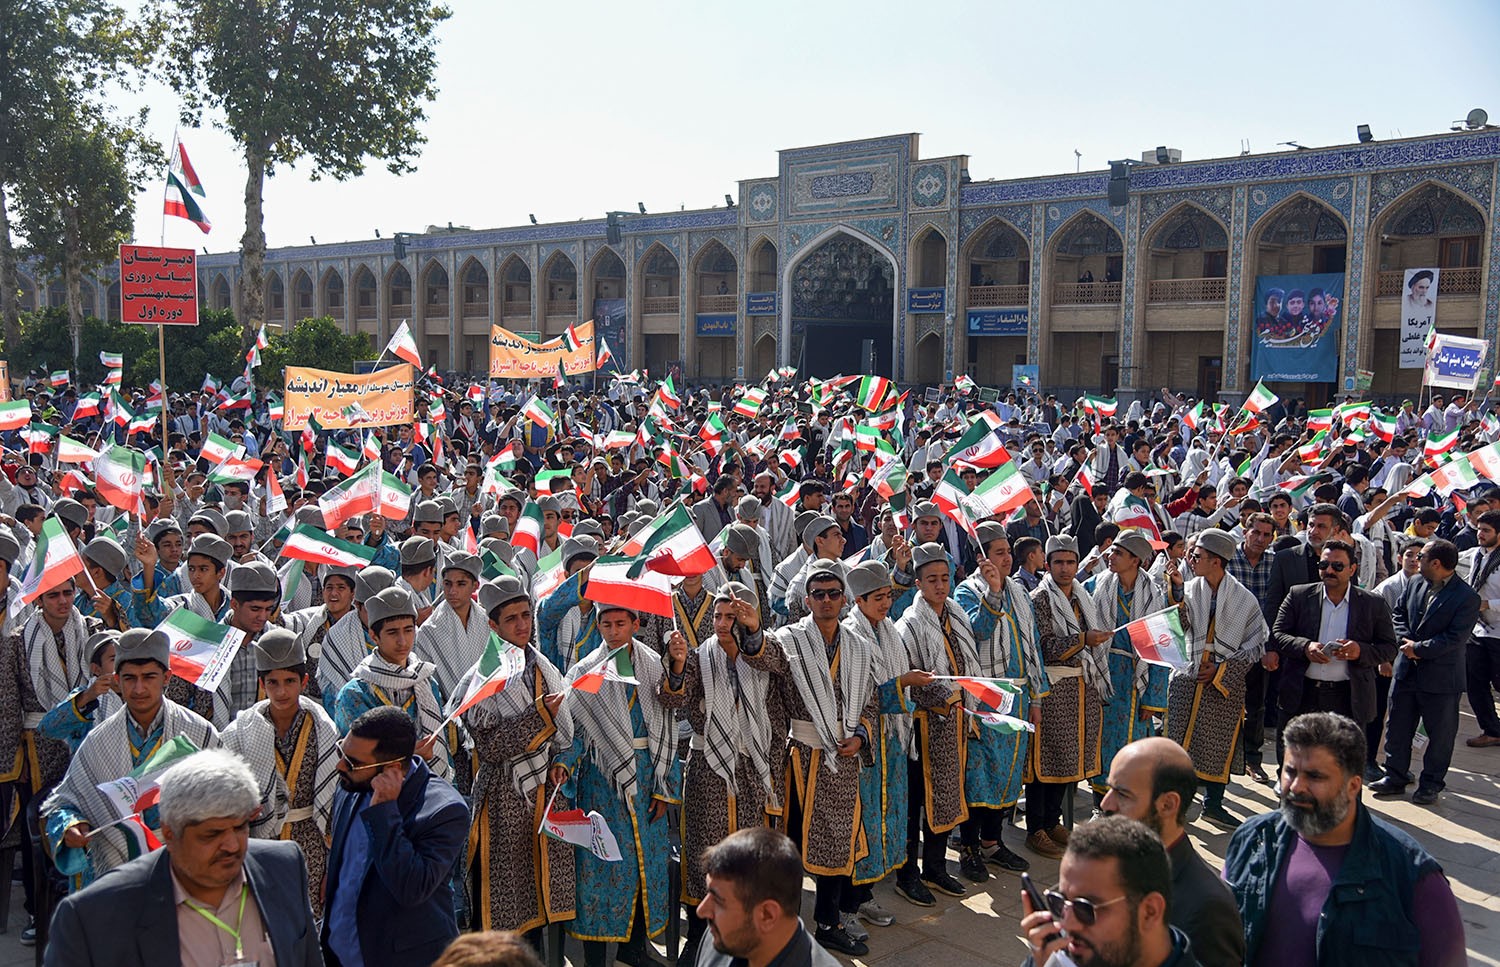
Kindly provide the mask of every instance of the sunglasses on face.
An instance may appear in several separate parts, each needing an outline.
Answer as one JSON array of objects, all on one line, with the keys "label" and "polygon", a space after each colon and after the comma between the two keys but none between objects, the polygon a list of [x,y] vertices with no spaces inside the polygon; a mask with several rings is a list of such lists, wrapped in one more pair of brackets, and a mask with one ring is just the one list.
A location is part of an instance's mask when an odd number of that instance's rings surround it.
[{"label": "sunglasses on face", "polygon": [[351,771],[357,771],[361,769],[382,767],[386,765],[404,762],[406,760],[399,758],[380,762],[363,764],[350,759],[344,751],[342,739],[334,745],[339,757]]},{"label": "sunglasses on face", "polygon": [[808,592],[808,596],[814,600],[820,601],[831,600],[839,600],[843,598],[845,592],[841,589],[820,589]]},{"label": "sunglasses on face", "polygon": [[1326,570],[1331,570],[1335,573],[1342,573],[1346,568],[1346,564],[1342,562],[1332,561],[1317,561],[1317,569],[1321,571]]},{"label": "sunglasses on face", "polygon": [[1071,908],[1078,921],[1085,926],[1093,926],[1097,919],[1098,910],[1124,900],[1126,896],[1122,895],[1108,901],[1098,902],[1085,898],[1069,899],[1057,890],[1048,890],[1043,894],[1047,907],[1055,921],[1061,922],[1067,910]]}]

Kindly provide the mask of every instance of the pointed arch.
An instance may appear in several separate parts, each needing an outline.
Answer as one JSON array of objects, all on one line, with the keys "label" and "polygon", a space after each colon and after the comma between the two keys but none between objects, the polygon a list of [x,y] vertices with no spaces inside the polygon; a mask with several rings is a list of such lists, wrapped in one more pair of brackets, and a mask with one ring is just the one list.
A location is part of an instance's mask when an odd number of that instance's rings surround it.
[{"label": "pointed arch", "polygon": [[265,310],[267,318],[280,321],[286,319],[287,301],[287,292],[280,273],[275,269],[265,269]]},{"label": "pointed arch", "polygon": [[304,268],[297,268],[291,276],[291,313],[294,320],[309,318],[315,314],[315,287],[310,275]]},{"label": "pointed arch", "polygon": [[777,287],[779,252],[776,242],[763,232],[757,236],[747,250],[749,254],[746,264],[746,285],[749,292],[774,292]]},{"label": "pointed arch", "polygon": [[394,315],[397,309],[409,313],[412,305],[412,279],[409,271],[403,263],[395,262],[386,274],[386,285],[387,301]]},{"label": "pointed arch", "polygon": [[446,267],[436,258],[428,260],[422,268],[420,289],[425,313],[429,315],[435,314],[439,315],[447,313],[450,300],[450,281]]},{"label": "pointed arch", "polygon": [[1124,241],[1117,227],[1097,212],[1084,208],[1070,216],[1047,238],[1045,258],[1051,269],[1052,305],[1107,305],[1122,303],[1122,285]]},{"label": "pointed arch", "polygon": [[336,267],[331,266],[324,271],[318,283],[319,303],[325,312],[336,317],[342,317],[347,303],[344,278]]},{"label": "pointed arch", "polygon": [[1190,200],[1182,200],[1158,218],[1145,239],[1148,248],[1155,247],[1160,243],[1169,242],[1173,231],[1177,230],[1181,220],[1185,218],[1203,218],[1213,223],[1224,236],[1223,242],[1226,246],[1230,228],[1217,216],[1197,202]]},{"label": "pointed arch", "polygon": [[[217,310],[227,310],[232,308],[233,302],[233,288],[226,272],[221,272],[216,273],[210,286],[210,305]],[[118,312],[118,308],[114,311]]]},{"label": "pointed arch", "polygon": [[1148,303],[1179,303],[1221,302],[1226,298],[1229,245],[1229,229],[1218,217],[1196,202],[1184,199],[1162,215],[1141,240],[1139,277],[1146,279]]},{"label": "pointed arch", "polygon": [[1031,273],[1031,257],[1029,240],[1014,223],[999,215],[994,215],[977,227],[963,243],[960,253],[960,287],[968,286],[967,307],[1015,306],[1028,304]]},{"label": "pointed arch", "polygon": [[[820,248],[824,243],[841,235],[865,244],[889,265],[892,275],[892,285],[899,286],[901,282],[900,266],[896,254],[885,244],[866,232],[854,226],[841,222],[826,228],[810,239],[791,257],[787,258],[781,270],[779,291],[786,294],[780,301],[780,322],[778,344],[780,364],[785,365],[790,362],[792,335],[792,286],[796,269]],[[890,335],[891,345],[892,374],[899,379],[904,377],[900,366],[895,364],[901,355],[898,320],[899,305],[893,297]]]},{"label": "pointed arch", "polygon": [[703,245],[691,262],[693,280],[698,312],[721,313],[735,312],[737,307],[739,283],[739,269],[738,260],[728,247],[716,238]]},{"label": "pointed arch", "polygon": [[511,254],[501,261],[497,269],[497,274],[500,280],[500,319],[507,322],[529,321],[531,314],[532,292],[532,271],[526,261],[519,254]]},{"label": "pointed arch", "polygon": [[121,291],[119,279],[115,279],[108,284],[106,291],[102,317],[111,322],[120,322],[122,309],[121,302]]},{"label": "pointed arch", "polygon": [[661,243],[657,242],[648,247],[637,262],[637,291],[640,297],[643,314],[677,314],[680,306],[681,264],[677,256]]},{"label": "pointed arch", "polygon": [[595,252],[586,267],[586,283],[584,289],[593,300],[625,298],[627,272],[625,262],[613,247],[605,245]]},{"label": "pointed arch", "polygon": [[543,264],[542,276],[546,286],[546,316],[577,317],[577,292],[578,280],[577,267],[572,258],[559,248],[550,255]]},{"label": "pointed arch", "polygon": [[21,311],[34,311],[39,307],[38,288],[34,280],[23,274],[19,273],[17,275],[19,290],[19,306]]},{"label": "pointed arch", "polygon": [[947,235],[938,225],[929,222],[921,226],[912,237],[908,252],[908,285],[919,287],[946,287],[948,254],[950,247]]},{"label": "pointed arch", "polygon": [[490,296],[490,278],[488,270],[480,260],[471,256],[464,261],[458,270],[461,310],[466,319],[488,316]]},{"label": "pointed arch", "polygon": [[[1273,234],[1279,230],[1287,230],[1289,220],[1315,208],[1320,218],[1330,218],[1343,233],[1343,239],[1347,239],[1349,227],[1343,215],[1325,201],[1299,189],[1265,212],[1248,228],[1247,237],[1253,245],[1262,244],[1267,234]],[[1309,243],[1316,238],[1320,223],[1314,222],[1306,231]]]}]

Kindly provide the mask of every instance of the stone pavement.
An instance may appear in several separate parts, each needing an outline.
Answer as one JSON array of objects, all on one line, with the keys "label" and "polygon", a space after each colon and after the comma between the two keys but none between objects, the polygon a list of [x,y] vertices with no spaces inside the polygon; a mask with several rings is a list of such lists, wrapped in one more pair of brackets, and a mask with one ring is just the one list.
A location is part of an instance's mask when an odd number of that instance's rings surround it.
[{"label": "stone pavement", "polygon": [[[1471,964],[1500,967],[1500,748],[1470,749],[1462,741],[1478,731],[1465,702],[1446,792],[1435,807],[1416,807],[1408,800],[1377,800],[1365,794],[1364,803],[1415,838],[1441,862],[1460,905]],[[1002,872],[961,900],[937,894],[938,905],[929,909],[916,908],[895,894],[888,881],[875,887],[876,897],[898,920],[888,928],[870,927],[869,956],[844,960],[850,964],[895,967],[975,967],[1021,963],[1027,953],[1018,928],[1020,912],[1019,879]],[[1238,815],[1249,816],[1275,808],[1271,789],[1239,776],[1230,786],[1225,804]],[[25,921],[21,909],[21,889],[16,884],[8,932],[0,936],[0,967],[32,965],[34,952],[19,945],[18,934]],[[1201,820],[1190,827],[1190,834],[1204,857],[1218,867],[1231,835]],[[1057,883],[1057,862],[1039,857],[1022,847],[1023,830],[1007,826],[1005,842],[1032,862],[1032,876],[1043,889]],[[1081,786],[1075,804],[1075,821],[1088,821],[1092,799]],[[810,881],[804,890],[804,919],[811,919],[813,900]],[[571,963],[581,963],[581,951],[571,942],[568,951]],[[952,872],[957,873],[957,859],[950,854]]]}]

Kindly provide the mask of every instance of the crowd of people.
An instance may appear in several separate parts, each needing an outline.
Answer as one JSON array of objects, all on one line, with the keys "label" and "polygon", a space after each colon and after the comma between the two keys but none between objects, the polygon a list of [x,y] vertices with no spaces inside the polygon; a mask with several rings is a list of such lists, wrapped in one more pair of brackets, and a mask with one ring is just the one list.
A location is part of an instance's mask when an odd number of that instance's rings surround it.
[{"label": "crowd of people", "polygon": [[[984,401],[972,385],[916,398],[875,377],[816,380],[783,369],[754,386],[691,389],[633,374],[580,388],[420,381],[409,424],[285,429],[277,401],[219,388],[110,397],[155,421],[121,420],[83,389],[30,380],[16,391],[38,424],[0,434],[0,575],[10,583],[0,651],[0,739],[9,845],[22,846],[28,910],[42,916],[65,894],[46,933],[48,964],[525,964],[572,935],[587,965],[660,963],[651,941],[680,916],[687,925],[682,964],[821,964],[870,952],[870,932],[899,919],[872,888],[885,880],[916,909],[981,890],[998,874],[1025,875],[1024,933],[1038,966],[1062,950],[1077,964],[1464,963],[1464,924],[1437,860],[1366,807],[1361,793],[1440,800],[1466,694],[1481,729],[1468,746],[1500,746],[1492,686],[1500,688],[1500,424],[1485,398],[1381,409],[1353,399],[1315,411],[1259,393],[1240,411],[1170,394],[1124,407],[1091,395],[1069,405],[1030,390]],[[203,689],[168,621],[183,612],[240,640],[221,682]],[[141,450],[149,479],[133,507],[63,448]],[[372,508],[346,514],[351,453],[395,482]],[[1195,821],[1233,830],[1222,878],[1196,854],[1185,829]],[[1231,781],[1273,786],[1280,809],[1250,818],[1225,804]],[[292,535],[314,533],[358,560],[333,564],[294,550]],[[1031,888],[1034,858],[1062,863],[1055,889]],[[1169,631],[1145,658],[1138,630],[1165,615]],[[797,923],[802,873],[816,883],[811,924]],[[1072,825],[1073,796],[1092,797],[1093,821]],[[58,579],[61,545],[77,548],[81,568]]]}]

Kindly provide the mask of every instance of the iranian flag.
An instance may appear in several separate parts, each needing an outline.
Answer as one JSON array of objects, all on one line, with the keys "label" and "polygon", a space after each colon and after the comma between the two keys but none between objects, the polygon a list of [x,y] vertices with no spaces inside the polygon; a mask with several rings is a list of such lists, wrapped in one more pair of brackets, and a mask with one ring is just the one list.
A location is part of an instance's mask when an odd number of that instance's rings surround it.
[{"label": "iranian flag", "polygon": [[709,444],[717,444],[718,449],[722,449],[723,439],[727,434],[727,428],[718,414],[710,414],[699,429],[698,436]]},{"label": "iranian flag", "polygon": [[384,351],[408,362],[420,370],[422,365],[418,349],[409,327],[408,320],[403,320],[392,335]]},{"label": "iranian flag", "polygon": [[1133,647],[1142,660],[1185,670],[1190,664],[1186,636],[1181,620],[1179,607],[1173,606],[1127,624],[1120,629],[1126,631]]},{"label": "iranian flag", "polygon": [[598,335],[598,352],[596,360],[596,369],[601,369],[614,358],[602,333]]},{"label": "iranian flag", "polygon": [[1086,460],[1080,467],[1076,477],[1075,481],[1086,494],[1092,496],[1094,486],[1096,482],[1093,477],[1090,461]]},{"label": "iranian flag", "polygon": [[119,353],[110,353],[102,351],[99,354],[99,359],[101,364],[108,368],[117,369],[123,367],[123,355]]},{"label": "iranian flag", "polygon": [[102,396],[97,392],[90,392],[82,395],[78,398],[72,416],[72,420],[80,420],[88,416],[99,416],[102,403]]},{"label": "iranian flag", "polygon": [[970,513],[978,518],[1003,514],[1022,507],[1036,497],[1026,478],[1018,469],[1014,462],[1008,462],[990,473],[965,500]]},{"label": "iranian flag", "polygon": [[1263,382],[1258,381],[1255,387],[1243,403],[1243,409],[1251,413],[1261,413],[1279,401],[1278,397],[1264,386]]},{"label": "iranian flag", "polygon": [[547,427],[553,426],[556,421],[556,416],[553,410],[537,396],[533,395],[523,409],[522,415],[525,419],[537,424]]},{"label": "iranian flag", "polygon": [[789,469],[794,470],[800,467],[803,463],[804,459],[800,448],[795,448],[782,451],[778,454],[778,462]]},{"label": "iranian flag", "polygon": [[884,408],[884,404],[893,387],[891,380],[882,376],[866,375],[861,378],[856,401],[859,406],[872,413],[877,412]]},{"label": "iranian flag", "polygon": [[381,447],[379,442],[372,431],[367,430],[362,441],[361,456],[367,461],[374,461],[379,459],[381,454]]},{"label": "iranian flag", "polygon": [[29,453],[47,453],[51,451],[53,440],[60,435],[60,428],[49,424],[31,423],[19,435],[26,441]]},{"label": "iranian flag", "polygon": [[857,450],[864,452],[875,452],[878,448],[878,444],[881,437],[881,432],[878,428],[861,422],[855,429],[855,446]]},{"label": "iranian flag", "polygon": [[631,575],[638,560],[632,556],[611,555],[598,558],[590,569],[583,596],[599,605],[624,607],[637,611],[669,617],[673,614],[672,579],[667,573],[647,568]]},{"label": "iranian flag", "polygon": [[215,464],[221,463],[233,456],[237,456],[243,453],[243,447],[224,437],[211,431],[202,446],[200,455]]},{"label": "iranian flag", "polygon": [[1096,420],[1115,416],[1118,404],[1116,399],[1102,397],[1089,394],[1085,394],[1083,398],[1083,407],[1085,412],[1095,416]]},{"label": "iranian flag", "polygon": [[124,777],[97,784],[98,788],[123,820],[142,813],[159,803],[159,776],[169,768],[201,750],[186,736],[178,735],[165,742],[143,762]]},{"label": "iranian flag", "polygon": [[245,636],[243,631],[205,619],[189,609],[181,608],[173,612],[155,628],[167,635],[170,645],[170,670],[173,675],[187,681],[208,692],[215,691],[226,675]]},{"label": "iranian flag", "polygon": [[490,462],[491,466],[497,467],[504,472],[513,471],[519,464],[522,457],[522,444],[518,441],[513,441],[496,453]]},{"label": "iranian flag", "polygon": [[76,547],[65,531],[59,517],[46,517],[37,538],[31,561],[22,580],[22,603],[31,604],[43,594],[84,571],[84,563]]},{"label": "iranian flag", "polygon": [[339,567],[360,567],[371,564],[375,555],[375,549],[338,539],[326,532],[307,524],[300,524],[293,530],[282,547],[280,556],[302,561]]},{"label": "iranian flag", "polygon": [[281,483],[275,473],[267,474],[266,513],[272,515],[283,513],[287,510],[288,504]]},{"label": "iranian flag", "polygon": [[777,494],[777,499],[790,508],[796,506],[801,496],[801,487],[802,485],[800,481],[789,481]]},{"label": "iranian flag", "polygon": [[123,379],[123,370],[111,368],[106,370],[102,386],[118,386],[122,385]]},{"label": "iranian flag", "polygon": [[[623,646],[607,653],[588,670],[577,675],[570,684],[572,688],[578,689],[595,695],[605,682],[615,682],[625,684],[639,684],[633,665],[629,647]],[[591,571],[590,584],[594,576]]]},{"label": "iranian flag", "polygon": [[93,461],[97,492],[113,506],[128,513],[141,513],[143,481],[146,465],[146,456],[142,452],[124,447],[111,445],[104,448]]},{"label": "iranian flag", "polygon": [[1500,481],[1500,441],[1488,445],[1472,452],[1467,455],[1467,459],[1478,473],[1491,480]]},{"label": "iranian flag", "polygon": [[635,444],[636,434],[622,430],[613,430],[605,437],[602,448],[606,450],[627,449]]},{"label": "iranian flag", "polygon": [[343,476],[347,477],[353,474],[358,468],[358,459],[356,455],[349,453],[330,439],[326,444],[325,457],[326,465],[330,468],[336,470]]},{"label": "iranian flag", "polygon": [[588,850],[600,860],[608,862],[622,861],[623,857],[616,838],[603,817],[596,810],[585,814],[582,809],[556,810],[549,805],[542,823],[541,832],[554,838]]},{"label": "iranian flag", "polygon": [[733,407],[733,412],[739,415],[752,418],[758,416],[760,409],[767,397],[767,392],[759,387],[749,387]]},{"label": "iranian flag", "polygon": [[1035,727],[1030,721],[999,712],[994,712],[985,710],[969,711],[965,708],[966,712],[985,726],[1001,733],[1010,734],[1035,731]]},{"label": "iranian flag", "polygon": [[382,470],[377,490],[374,511],[389,521],[399,521],[405,519],[411,508],[412,489],[391,472]]},{"label": "iranian flag", "polygon": [[1437,457],[1450,451],[1455,447],[1458,441],[1460,431],[1457,427],[1445,433],[1440,433],[1434,430],[1428,433],[1424,446],[1424,458],[1430,465],[1437,466]]},{"label": "iranian flag", "polygon": [[534,556],[538,556],[543,532],[543,513],[539,505],[533,501],[528,501],[517,522],[511,541],[512,545],[518,549],[528,549]]},{"label": "iranian flag", "polygon": [[1190,429],[1195,431],[1202,422],[1204,414],[1204,402],[1200,400],[1195,406],[1186,413],[1182,415],[1181,419],[1182,423]]},{"label": "iranian flag", "polygon": [[212,468],[208,476],[209,481],[215,483],[229,483],[233,482],[252,483],[265,464],[258,459],[233,456]]},{"label": "iranian flag", "polygon": [[79,464],[86,463],[98,457],[99,453],[85,444],[65,435],[60,435],[58,445],[57,458],[60,463],[66,463]]},{"label": "iranian flag", "polygon": [[646,569],[680,577],[701,574],[713,569],[717,561],[685,505],[677,502],[629,540],[621,550],[621,554],[638,557],[635,574]]},{"label": "iranian flag", "polygon": [[577,333],[572,323],[568,323],[563,336],[563,342],[567,351],[571,353],[575,353],[583,349],[583,342],[581,338]]},{"label": "iranian flag", "polygon": [[130,419],[126,432],[127,438],[137,433],[145,433],[149,435],[154,428],[160,414],[160,410],[149,410]]},{"label": "iranian flag", "polygon": [[1394,414],[1389,416],[1375,411],[1370,418],[1371,425],[1376,436],[1381,440],[1388,443],[1392,441],[1396,432],[1397,424],[1397,419]]},{"label": "iranian flag", "polygon": [[933,500],[943,512],[961,526],[968,527],[960,509],[971,493],[956,470],[950,467],[939,482],[932,496]]},{"label": "iranian flag", "polygon": [[895,494],[904,492],[907,484],[907,471],[901,460],[893,457],[887,457],[871,477],[871,486],[883,497],[889,498]]},{"label": "iranian flag", "polygon": [[184,145],[180,141],[175,141],[168,168],[164,200],[164,214],[189,220],[199,227],[205,235],[211,231],[211,223],[199,200],[206,196],[201,182],[189,159]]},{"label": "iranian flag", "polygon": [[284,418],[284,402],[278,397],[272,397],[268,404],[268,416],[271,421],[276,422],[282,422]]},{"label": "iranian flag", "polygon": [[1333,421],[1333,412],[1332,407],[1307,411],[1306,428],[1312,431],[1331,430]]},{"label": "iranian flag", "polygon": [[[801,432],[794,414],[789,414],[779,434],[779,441],[784,442],[790,442],[801,438]],[[870,428],[878,430],[872,423]]]},{"label": "iranian flag", "polygon": [[476,673],[471,679],[463,700],[448,716],[448,720],[456,719],[473,706],[502,692],[509,681],[525,669],[525,649],[511,645],[492,632],[476,667]]},{"label": "iranian flag", "polygon": [[60,388],[68,385],[70,381],[70,372],[67,370],[54,371],[50,374],[49,381],[53,388]]},{"label": "iranian flag", "polygon": [[18,430],[31,422],[32,414],[29,401],[23,399],[11,402],[0,403],[0,430]]},{"label": "iranian flag", "polygon": [[328,490],[317,499],[327,528],[334,529],[350,518],[375,511],[383,483],[381,464],[371,463],[364,468]]},{"label": "iranian flag", "polygon": [[673,410],[679,409],[681,405],[681,400],[672,378],[669,374],[666,379],[659,384],[657,394],[659,399]]},{"label": "iranian flag", "polygon": [[[1016,680],[999,678],[988,678],[972,676],[956,676],[947,680],[952,680],[974,697],[998,712],[1005,713],[1010,712],[1022,685]],[[944,680],[948,676],[933,676]]]},{"label": "iranian flag", "polygon": [[1452,495],[1455,490],[1466,490],[1480,483],[1480,476],[1476,467],[1466,459],[1454,459],[1430,473],[1433,484],[1444,497]]},{"label": "iranian flag", "polygon": [[1111,498],[1105,513],[1105,519],[1116,524],[1123,529],[1137,529],[1148,535],[1153,541],[1160,541],[1161,537],[1160,530],[1147,502],[1143,499],[1122,488]]},{"label": "iranian flag", "polygon": [[971,423],[965,432],[945,456],[946,461],[981,468],[994,468],[1010,462],[1011,457],[997,432],[1002,424],[1000,418],[991,411],[986,411]]}]

